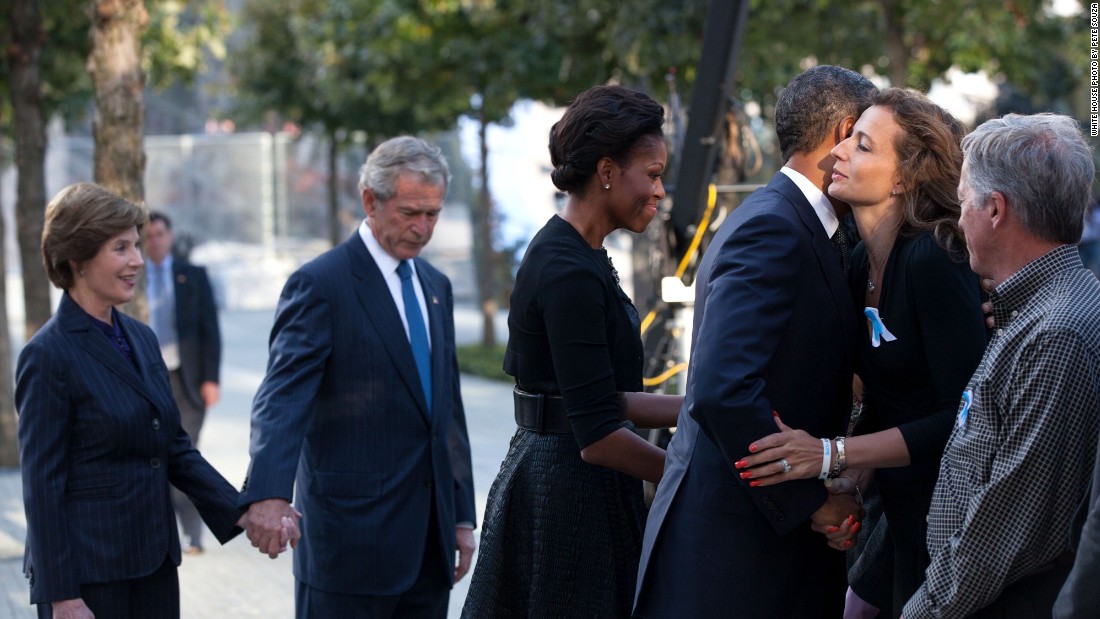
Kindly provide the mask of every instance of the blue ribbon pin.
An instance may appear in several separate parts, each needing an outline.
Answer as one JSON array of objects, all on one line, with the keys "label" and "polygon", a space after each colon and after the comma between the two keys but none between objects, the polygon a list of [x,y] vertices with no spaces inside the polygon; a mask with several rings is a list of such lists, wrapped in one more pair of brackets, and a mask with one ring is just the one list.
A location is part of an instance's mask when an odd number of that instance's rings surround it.
[{"label": "blue ribbon pin", "polygon": [[888,341],[894,341],[898,338],[888,330],[880,318],[877,308],[871,307],[866,307],[864,313],[870,322],[872,327],[871,340],[872,347],[879,347],[882,340]]},{"label": "blue ribbon pin", "polygon": [[962,406],[957,418],[957,425],[965,430],[969,411],[972,403],[972,391],[968,389],[962,393]]}]

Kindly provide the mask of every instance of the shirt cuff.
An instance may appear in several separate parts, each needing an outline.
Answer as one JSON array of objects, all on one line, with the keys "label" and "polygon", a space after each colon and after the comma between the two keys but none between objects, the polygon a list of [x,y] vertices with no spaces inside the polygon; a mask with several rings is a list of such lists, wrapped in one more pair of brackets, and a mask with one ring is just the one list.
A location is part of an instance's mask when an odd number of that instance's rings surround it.
[{"label": "shirt cuff", "polygon": [[934,619],[931,610],[930,600],[927,593],[927,583],[916,592],[904,606],[902,616],[906,619]]},{"label": "shirt cuff", "polygon": [[462,521],[455,524],[456,528],[463,528],[473,530],[475,527],[473,523],[468,521]]}]

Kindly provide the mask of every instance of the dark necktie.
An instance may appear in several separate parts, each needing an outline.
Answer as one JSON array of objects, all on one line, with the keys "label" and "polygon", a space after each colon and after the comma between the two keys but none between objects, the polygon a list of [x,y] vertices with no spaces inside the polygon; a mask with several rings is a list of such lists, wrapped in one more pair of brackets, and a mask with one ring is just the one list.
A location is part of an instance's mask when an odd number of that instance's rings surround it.
[{"label": "dark necktie", "polygon": [[843,224],[840,224],[830,239],[833,244],[834,250],[840,262],[843,274],[847,276],[849,269],[849,261],[851,250],[850,241],[846,232]]},{"label": "dark necktie", "polygon": [[410,343],[426,399],[429,415],[431,411],[432,393],[432,386],[430,352],[424,318],[417,300],[412,280],[412,271],[407,260],[402,260],[399,264],[397,269],[402,285],[402,295],[409,331]]}]

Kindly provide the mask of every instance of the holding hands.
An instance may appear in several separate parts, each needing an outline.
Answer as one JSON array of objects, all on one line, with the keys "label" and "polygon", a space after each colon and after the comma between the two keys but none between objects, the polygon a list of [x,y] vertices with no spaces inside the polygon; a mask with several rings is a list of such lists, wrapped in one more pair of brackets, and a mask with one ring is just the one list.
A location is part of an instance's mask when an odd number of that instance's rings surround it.
[{"label": "holding hands", "polygon": [[[782,422],[777,413],[773,413],[780,431],[759,439],[749,446],[750,454],[734,464],[742,479],[748,480],[751,487],[767,486],[793,480],[818,478],[830,471],[838,472],[843,467],[836,464],[838,458],[843,466],[843,447],[833,448],[832,443],[812,436],[802,430],[793,429]],[[812,529],[825,535],[830,548],[846,550],[852,547],[861,526],[860,521],[864,515],[859,489],[854,479],[846,476],[827,480],[829,496],[826,502],[811,518]],[[835,442],[844,444],[840,438]]]},{"label": "holding hands", "polygon": [[284,499],[273,498],[252,503],[237,524],[245,530],[253,546],[273,559],[287,550],[288,545],[295,548],[301,534],[298,523],[302,515]]}]

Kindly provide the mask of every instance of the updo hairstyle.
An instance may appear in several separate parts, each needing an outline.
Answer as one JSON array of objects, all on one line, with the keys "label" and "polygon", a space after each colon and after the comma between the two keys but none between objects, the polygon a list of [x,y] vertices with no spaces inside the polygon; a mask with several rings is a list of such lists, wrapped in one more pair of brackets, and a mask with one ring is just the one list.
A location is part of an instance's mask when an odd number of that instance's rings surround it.
[{"label": "updo hairstyle", "polygon": [[551,176],[554,185],[562,191],[578,195],[583,193],[589,180],[596,172],[596,164],[602,158],[609,157],[619,165],[627,165],[636,147],[653,139],[663,139],[662,127],[664,118],[664,108],[645,94],[614,85],[603,85],[589,88],[577,96],[567,109],[562,117],[550,130],[549,148],[553,169]]}]

